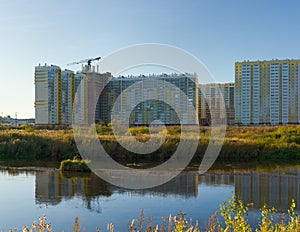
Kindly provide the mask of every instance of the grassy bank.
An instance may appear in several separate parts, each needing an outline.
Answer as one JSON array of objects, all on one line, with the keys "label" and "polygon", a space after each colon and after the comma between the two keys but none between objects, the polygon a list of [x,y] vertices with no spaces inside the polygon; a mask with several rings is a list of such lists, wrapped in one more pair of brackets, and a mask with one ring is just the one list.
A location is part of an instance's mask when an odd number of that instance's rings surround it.
[{"label": "grassy bank", "polygon": [[[218,161],[226,162],[239,161],[283,161],[287,162],[292,161],[300,161],[300,126],[278,126],[276,127],[228,127],[225,140]],[[20,129],[4,129],[0,130],[0,159],[29,160],[46,160],[59,161],[67,159],[72,159],[74,155],[78,153],[71,129],[62,129],[52,130],[29,128]],[[97,128],[99,139],[108,153],[116,160],[122,163],[156,161],[161,162],[171,157],[177,147],[180,137],[180,127],[168,127],[167,131],[161,132],[166,134],[166,141],[156,152],[149,154],[135,154],[126,150],[120,146],[113,135],[110,127],[99,126]],[[210,130],[207,126],[201,128],[199,147],[194,157],[194,162],[199,162],[202,158],[210,138]],[[145,141],[149,138],[148,127],[131,128],[130,131],[139,141]]]},{"label": "grassy bank", "polygon": [[[199,229],[198,221],[193,222],[192,219],[187,220],[185,214],[181,212],[175,217],[169,216],[169,218],[165,218],[161,225],[153,225],[151,217],[146,218],[144,215],[142,210],[138,219],[132,219],[128,227],[129,232],[145,231],[150,232],[198,232],[202,231],[213,232],[229,231],[244,232],[250,232],[254,231],[259,232],[293,232],[300,231],[300,216],[295,214],[295,204],[293,201],[290,208],[287,213],[278,214],[275,208],[270,209],[266,205],[260,209],[260,214],[257,219],[257,225],[250,225],[247,218],[250,205],[246,205],[240,200],[235,197],[224,202],[220,206],[220,210],[213,214],[204,228]],[[28,232],[33,231],[48,232],[52,231],[52,225],[47,222],[47,218],[45,216],[40,218],[38,222],[34,222],[30,228],[25,226],[22,230]],[[81,232],[81,226],[78,217],[76,217],[73,227],[74,232]],[[114,226],[111,222],[107,227],[107,231],[114,232]],[[95,229],[96,232],[100,232],[100,229]],[[19,231],[17,228],[13,231]]]}]

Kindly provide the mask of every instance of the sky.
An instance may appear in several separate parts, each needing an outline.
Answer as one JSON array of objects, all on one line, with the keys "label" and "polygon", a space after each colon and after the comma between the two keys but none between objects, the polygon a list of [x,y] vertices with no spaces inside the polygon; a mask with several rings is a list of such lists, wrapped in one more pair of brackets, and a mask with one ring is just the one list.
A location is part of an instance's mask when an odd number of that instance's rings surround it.
[{"label": "sky", "polygon": [[[114,0],[110,1],[98,0],[93,1],[69,0],[59,1],[15,0],[13,1],[1,1],[0,17],[0,113],[5,116],[10,115],[14,118],[16,111],[19,118],[25,118],[34,117],[34,67],[40,63],[55,64],[65,68],[68,63],[87,58],[100,56],[104,57],[122,48],[137,44],[150,43],[158,43],[170,45],[183,49],[192,54],[204,63],[217,82],[234,82],[234,65],[235,61],[275,59],[295,59],[300,58],[300,20],[299,15],[300,1],[256,0],[249,1],[237,0],[191,0],[187,1],[179,0],[154,0],[150,1],[134,0]],[[74,71],[80,67],[73,66]]]}]

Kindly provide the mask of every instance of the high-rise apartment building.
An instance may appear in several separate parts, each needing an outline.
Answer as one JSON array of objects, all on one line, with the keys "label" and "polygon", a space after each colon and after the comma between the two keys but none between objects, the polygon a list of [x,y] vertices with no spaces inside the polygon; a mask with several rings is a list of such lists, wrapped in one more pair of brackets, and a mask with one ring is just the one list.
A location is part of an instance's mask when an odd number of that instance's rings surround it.
[{"label": "high-rise apartment building", "polygon": [[60,67],[55,65],[47,66],[46,63],[44,67],[40,65],[35,67],[35,119],[36,117],[35,124],[61,124],[62,106],[62,86],[61,71]]},{"label": "high-rise apartment building", "polygon": [[[135,125],[148,125],[155,120],[159,120],[163,122],[167,125],[180,124],[179,117],[182,119],[181,124],[195,124],[195,119],[192,112],[189,112],[187,101],[191,102],[196,112],[194,115],[198,116],[198,87],[197,89],[198,77],[196,74],[163,74],[159,75],[120,77],[116,77],[112,78],[101,94],[99,101],[100,103],[100,119],[105,122],[111,122],[111,113],[116,100],[125,90],[136,83],[140,83],[139,85],[141,89],[137,89],[131,92],[131,96],[129,97],[122,96],[121,108],[126,109],[135,102],[139,102],[130,114],[130,124]],[[170,89],[167,83],[170,83],[182,91],[179,93]],[[151,95],[158,96],[160,100],[145,100]],[[169,105],[165,102],[169,102],[177,108],[177,112]]]},{"label": "high-rise apartment building", "polygon": [[76,122],[76,124],[87,124],[87,82],[86,75],[80,72],[75,74],[74,79],[74,84],[75,88],[74,95],[74,100],[73,105],[76,104],[76,108],[72,108],[73,112],[72,117],[72,121]]},{"label": "high-rise apartment building", "polygon": [[287,59],[285,60],[253,61],[237,62],[235,64],[235,122],[239,124],[243,124],[247,125],[252,124],[268,124],[273,125],[293,123],[298,125],[300,121],[300,74],[299,72],[300,60],[291,60]]},{"label": "high-rise apartment building", "polygon": [[73,71],[69,70],[64,70],[61,72],[62,86],[62,116],[61,123],[64,124],[68,125],[72,124],[72,107],[74,98],[75,86],[75,75]]},{"label": "high-rise apartment building", "polygon": [[[198,84],[199,90],[199,114],[198,112],[199,118],[199,123],[202,125],[210,125],[212,119],[216,123],[225,123],[225,120],[227,120],[227,124],[234,124],[234,83],[223,83],[225,84],[217,83],[213,83],[209,84]],[[225,113],[223,109],[227,110],[225,115]],[[221,106],[224,102],[225,106]]]},{"label": "high-rise apartment building", "polygon": [[[35,67],[35,112],[36,124],[58,124],[71,125],[76,115],[76,122],[82,124],[91,124],[98,120],[99,113],[97,113],[97,110],[99,111],[99,106],[97,106],[97,91],[103,89],[108,80],[111,75],[110,73],[101,74],[99,73],[89,71],[84,73],[80,72],[75,74],[70,70],[61,70],[60,66],[53,65],[47,66],[45,63],[44,67],[40,65]],[[73,114],[73,105],[76,93],[77,91],[77,106],[75,114]],[[93,115],[92,110],[96,111]]]},{"label": "high-rise apartment building", "polygon": [[108,109],[102,107],[99,100],[100,94],[103,90],[106,85],[109,81],[111,77],[111,73],[108,72],[104,73],[91,72],[87,72],[86,75],[86,87],[87,101],[86,105],[87,123],[90,125],[100,120],[100,110],[105,111]]}]

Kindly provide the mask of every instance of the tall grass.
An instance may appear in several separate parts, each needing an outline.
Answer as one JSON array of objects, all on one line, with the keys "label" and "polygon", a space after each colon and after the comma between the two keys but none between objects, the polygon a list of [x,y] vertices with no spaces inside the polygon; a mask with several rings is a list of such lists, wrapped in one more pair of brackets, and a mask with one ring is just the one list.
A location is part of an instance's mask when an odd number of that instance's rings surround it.
[{"label": "tall grass", "polygon": [[[222,149],[218,158],[219,161],[261,161],[265,160],[286,161],[300,161],[300,126],[277,126],[275,127],[265,126],[263,127],[228,127]],[[0,159],[10,159],[45,160],[60,161],[66,159],[71,159],[78,153],[71,129],[62,129],[48,130],[29,127],[15,129],[6,129],[0,130]],[[171,126],[161,133],[165,133],[166,139],[163,145],[154,153],[143,155],[130,152],[121,147],[112,133],[112,128],[105,126],[97,126],[98,137],[106,150],[113,158],[122,163],[130,162],[157,161],[164,161],[170,158],[176,149],[181,138],[194,139],[193,134],[182,134],[179,126]],[[210,139],[210,127],[201,127],[199,145],[193,160],[200,161],[202,158]],[[149,129],[146,127],[130,128],[130,132],[139,142],[148,141],[149,137]]]},{"label": "tall grass", "polygon": [[70,130],[60,130],[56,131],[52,130],[24,130],[12,129],[10,130],[4,130],[0,131],[0,158],[17,159],[40,160],[44,159],[47,160],[51,160],[55,161],[73,157],[74,153],[74,149],[76,149],[73,138],[73,136]]},{"label": "tall grass", "polygon": [[[287,213],[278,214],[275,208],[269,208],[265,205],[260,210],[261,217],[257,219],[257,225],[250,225],[247,218],[249,210],[249,205],[245,205],[242,201],[238,199],[234,196],[233,198],[223,202],[220,206],[220,214],[218,210],[211,216],[205,228],[200,230],[197,219],[193,224],[192,219],[188,220],[183,212],[179,212],[177,216],[173,216],[165,217],[161,225],[153,225],[151,217],[146,218],[142,209],[138,219],[132,219],[128,226],[128,232],[135,232],[198,232],[202,231],[213,232],[227,232],[231,231],[236,232],[295,232],[300,231],[300,216],[295,213],[296,206],[294,201],[292,201],[290,208]],[[34,222],[31,227],[24,226],[22,232],[31,232],[35,231],[42,232],[52,232],[53,230],[51,224],[47,222],[47,218],[45,216],[39,218],[39,222]],[[74,232],[86,231],[83,227],[82,231],[78,216],[76,218],[73,227]],[[114,232],[114,225],[111,223],[107,225],[107,231]],[[95,231],[100,232],[100,228],[96,228]],[[19,231],[21,230],[15,229],[9,231]]]}]

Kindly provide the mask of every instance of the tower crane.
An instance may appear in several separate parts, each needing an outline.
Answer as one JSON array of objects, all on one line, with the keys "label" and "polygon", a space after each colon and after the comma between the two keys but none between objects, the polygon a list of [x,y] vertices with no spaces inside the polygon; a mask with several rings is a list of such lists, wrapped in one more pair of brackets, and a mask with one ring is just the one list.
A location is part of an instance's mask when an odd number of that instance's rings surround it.
[{"label": "tower crane", "polygon": [[79,61],[77,61],[67,64],[68,66],[71,65],[80,64],[87,63],[89,70],[91,70],[91,65],[92,61],[97,61],[101,59],[101,57],[95,57],[97,58],[92,58],[86,59]]}]

